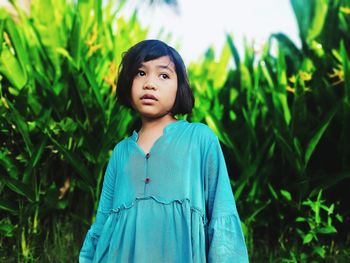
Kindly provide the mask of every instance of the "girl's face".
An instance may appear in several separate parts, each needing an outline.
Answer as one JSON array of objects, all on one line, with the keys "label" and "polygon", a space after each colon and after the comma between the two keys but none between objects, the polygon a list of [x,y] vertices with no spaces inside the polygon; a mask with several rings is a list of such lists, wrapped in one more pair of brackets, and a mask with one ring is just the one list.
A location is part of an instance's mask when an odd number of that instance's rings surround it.
[{"label": "girl's face", "polygon": [[131,104],[135,110],[145,117],[150,118],[158,118],[163,116],[169,114],[174,104],[178,87],[177,76],[174,63],[170,59],[168,56],[163,56],[156,59],[145,62],[141,64],[137,74],[133,79],[131,91]]}]

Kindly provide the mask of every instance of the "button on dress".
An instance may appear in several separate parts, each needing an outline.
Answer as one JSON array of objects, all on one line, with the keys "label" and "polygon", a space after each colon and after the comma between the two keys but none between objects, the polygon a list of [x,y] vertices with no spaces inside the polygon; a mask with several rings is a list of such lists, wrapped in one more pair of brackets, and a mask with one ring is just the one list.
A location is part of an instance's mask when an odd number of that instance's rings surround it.
[{"label": "button on dress", "polygon": [[165,125],[163,133],[155,142],[147,154],[137,143],[138,133],[135,129],[132,135],[117,143],[113,151],[105,172],[103,184],[95,221],[88,230],[79,255],[79,262],[138,263],[225,263],[248,262],[247,250],[222,150],[217,136],[206,124],[184,120],[178,120]]}]

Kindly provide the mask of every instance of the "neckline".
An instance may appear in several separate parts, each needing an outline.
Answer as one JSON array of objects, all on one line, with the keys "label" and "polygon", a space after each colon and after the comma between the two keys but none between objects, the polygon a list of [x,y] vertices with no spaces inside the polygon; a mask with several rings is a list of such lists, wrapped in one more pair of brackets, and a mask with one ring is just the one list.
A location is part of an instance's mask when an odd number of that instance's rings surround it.
[{"label": "neckline", "polygon": [[[187,120],[182,119],[180,120],[176,120],[178,121],[171,122],[164,126],[163,131],[163,135],[162,135],[157,139],[159,139],[164,136],[164,135],[168,133],[168,131],[172,129],[172,128],[177,126],[176,124],[182,123],[183,122],[187,122]],[[131,138],[137,145],[137,140],[139,136],[138,132],[134,129],[131,136]]]},{"label": "neckline", "polygon": [[154,149],[156,144],[160,141],[164,139],[164,138],[167,139],[168,137],[169,136],[165,137],[169,132],[174,131],[176,127],[178,127],[177,123],[178,124],[183,123],[188,121],[186,120],[179,120],[177,121],[168,123],[163,129],[163,133],[153,144],[147,154],[142,148],[141,148],[137,142],[138,136],[138,132],[135,131],[137,130],[134,130],[131,137],[130,138],[132,142],[140,153],[144,156],[146,156],[152,152],[153,154],[153,149]]}]

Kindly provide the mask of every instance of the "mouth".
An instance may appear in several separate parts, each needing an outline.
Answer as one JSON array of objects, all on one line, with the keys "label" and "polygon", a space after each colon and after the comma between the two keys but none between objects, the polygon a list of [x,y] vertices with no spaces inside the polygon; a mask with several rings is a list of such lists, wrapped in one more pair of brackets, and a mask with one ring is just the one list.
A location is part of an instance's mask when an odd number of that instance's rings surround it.
[{"label": "mouth", "polygon": [[144,95],[139,99],[144,100],[148,100],[146,101],[152,100],[157,101],[157,98],[154,96],[150,94],[146,94]]}]

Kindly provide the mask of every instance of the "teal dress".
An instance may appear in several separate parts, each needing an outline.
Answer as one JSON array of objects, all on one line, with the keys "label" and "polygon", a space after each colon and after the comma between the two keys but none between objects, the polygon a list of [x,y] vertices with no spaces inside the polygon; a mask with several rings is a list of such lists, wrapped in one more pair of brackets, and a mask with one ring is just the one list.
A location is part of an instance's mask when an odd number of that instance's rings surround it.
[{"label": "teal dress", "polygon": [[79,257],[79,262],[142,263],[225,263],[248,262],[248,255],[239,217],[230,183],[224,156],[217,136],[206,124],[184,120],[179,120],[166,125],[163,131],[163,135],[156,140],[149,152],[145,153],[137,143],[138,135],[135,129],[131,135],[118,143],[114,148],[105,173],[102,190],[95,220],[87,232]]}]

